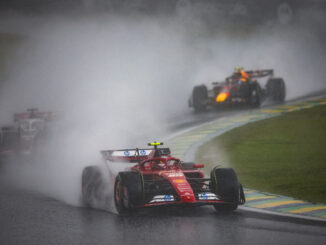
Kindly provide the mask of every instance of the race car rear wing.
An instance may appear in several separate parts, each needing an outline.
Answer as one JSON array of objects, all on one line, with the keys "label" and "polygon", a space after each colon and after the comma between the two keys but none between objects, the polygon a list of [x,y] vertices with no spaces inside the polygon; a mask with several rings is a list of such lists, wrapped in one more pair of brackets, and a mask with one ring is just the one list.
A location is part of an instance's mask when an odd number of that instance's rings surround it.
[{"label": "race car rear wing", "polygon": [[[264,70],[256,70],[252,71],[254,70],[245,71],[249,76],[251,78],[259,78],[269,76],[273,76],[274,74],[274,70],[272,69],[266,69]],[[237,77],[235,74],[230,75],[232,76],[226,78],[226,81],[231,80]]]},{"label": "race car rear wing", "polygon": [[49,121],[53,120],[55,118],[55,114],[52,112],[41,112],[36,109],[28,109],[27,112],[19,113],[14,114],[14,121],[16,122],[23,119],[36,118],[45,119],[43,120]]},{"label": "race car rear wing", "polygon": [[141,149],[135,148],[137,149],[131,149],[113,150],[109,150],[101,151],[102,157],[106,160],[113,162],[138,162],[147,159],[152,152],[154,150],[159,154],[162,155],[169,155],[170,153],[170,149],[168,148],[159,148],[155,150],[155,149]]},{"label": "race car rear wing", "polygon": [[272,69],[267,69],[263,70],[259,70],[251,71],[246,71],[247,74],[252,78],[257,78],[269,76],[273,76],[274,74],[274,70]]}]

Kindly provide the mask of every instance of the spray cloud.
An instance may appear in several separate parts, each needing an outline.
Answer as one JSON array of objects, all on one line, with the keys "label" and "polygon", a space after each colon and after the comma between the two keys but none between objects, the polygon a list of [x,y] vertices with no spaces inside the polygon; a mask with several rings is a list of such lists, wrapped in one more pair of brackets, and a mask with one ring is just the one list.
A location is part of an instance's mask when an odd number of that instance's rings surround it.
[{"label": "spray cloud", "polygon": [[187,112],[187,100],[194,85],[223,79],[238,65],[249,69],[274,68],[276,75],[284,77],[287,85],[288,99],[326,88],[323,78],[323,67],[326,62],[325,48],[317,30],[313,30],[302,24],[280,25],[265,26],[258,25],[247,31],[207,24],[197,12],[192,9],[187,16],[184,12],[171,15],[144,16],[140,14],[103,14],[69,17],[65,16],[21,17],[20,21],[6,20],[0,28],[14,28],[18,31],[24,27],[25,42],[18,50],[9,73],[8,82],[1,86],[0,99],[1,124],[10,123],[12,113],[23,111],[29,107],[37,107],[41,110],[49,110],[58,112],[59,120],[51,125],[52,136],[42,147],[42,151],[36,160],[30,163],[13,165],[7,171],[7,177],[21,185],[41,192],[72,204],[77,204],[79,200],[81,170],[88,164],[97,164],[100,159],[99,150],[143,146],[146,142],[166,136],[169,132],[167,125],[179,115]]}]

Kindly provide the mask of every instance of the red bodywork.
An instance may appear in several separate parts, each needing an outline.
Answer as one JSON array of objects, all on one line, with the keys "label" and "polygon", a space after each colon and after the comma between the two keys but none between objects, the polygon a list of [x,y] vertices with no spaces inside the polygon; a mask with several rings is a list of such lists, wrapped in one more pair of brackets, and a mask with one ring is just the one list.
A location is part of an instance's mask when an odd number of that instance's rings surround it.
[{"label": "red bodywork", "polygon": [[[153,182],[164,179],[168,181],[173,188],[177,197],[174,197],[173,200],[153,202],[149,200],[142,205],[143,207],[167,205],[187,204],[194,205],[202,205],[222,203],[228,203],[225,201],[221,200],[216,196],[215,200],[209,200],[210,198],[199,198],[199,193],[195,192],[190,182],[188,182],[192,179],[200,180],[199,187],[207,186],[209,185],[204,183],[211,179],[205,179],[205,175],[201,168],[203,168],[205,164],[193,164],[192,168],[186,169],[182,168],[182,162],[177,158],[173,157],[169,154],[156,154],[160,149],[138,149],[129,151],[136,151],[134,152],[147,151],[151,153],[144,155],[136,154],[132,156],[113,156],[115,151],[102,151],[102,154],[105,160],[114,161],[133,162],[137,162],[137,164],[127,169],[141,173],[143,179],[151,178]],[[188,175],[197,176],[196,178],[189,178]],[[120,150],[127,152],[130,150]],[[211,191],[207,190],[207,194]],[[158,195],[161,195],[158,190]],[[213,196],[213,193],[209,194]]]}]

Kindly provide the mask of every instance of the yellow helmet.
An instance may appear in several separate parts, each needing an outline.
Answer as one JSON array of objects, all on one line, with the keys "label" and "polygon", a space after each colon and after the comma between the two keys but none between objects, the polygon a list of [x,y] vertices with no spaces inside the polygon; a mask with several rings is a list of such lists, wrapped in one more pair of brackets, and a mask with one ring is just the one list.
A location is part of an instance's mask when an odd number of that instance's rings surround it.
[{"label": "yellow helmet", "polygon": [[240,72],[245,69],[242,67],[235,67],[235,72]]}]

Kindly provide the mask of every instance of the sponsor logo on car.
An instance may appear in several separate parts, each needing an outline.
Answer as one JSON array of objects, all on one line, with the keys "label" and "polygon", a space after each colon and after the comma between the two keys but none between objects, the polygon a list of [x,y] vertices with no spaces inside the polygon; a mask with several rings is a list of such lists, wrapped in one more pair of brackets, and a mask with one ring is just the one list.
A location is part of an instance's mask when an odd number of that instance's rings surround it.
[{"label": "sponsor logo on car", "polygon": [[219,200],[219,199],[216,195],[216,194],[208,192],[204,193],[199,193],[198,195],[198,199],[201,200]]},{"label": "sponsor logo on car", "polygon": [[207,194],[206,193],[203,193],[199,194],[199,199],[203,200],[207,200],[208,198]]},{"label": "sponsor logo on car", "polygon": [[165,195],[164,198],[165,201],[173,201],[174,199],[172,195]]},{"label": "sponsor logo on car", "polygon": [[148,203],[164,202],[168,202],[175,201],[174,196],[172,195],[156,195],[158,196],[154,196],[152,200]]},{"label": "sponsor logo on car", "polygon": [[141,150],[140,153],[141,156],[143,156],[147,155],[145,150]]},{"label": "sponsor logo on car", "polygon": [[168,177],[182,177],[183,175],[183,173],[172,173],[168,174]]}]

